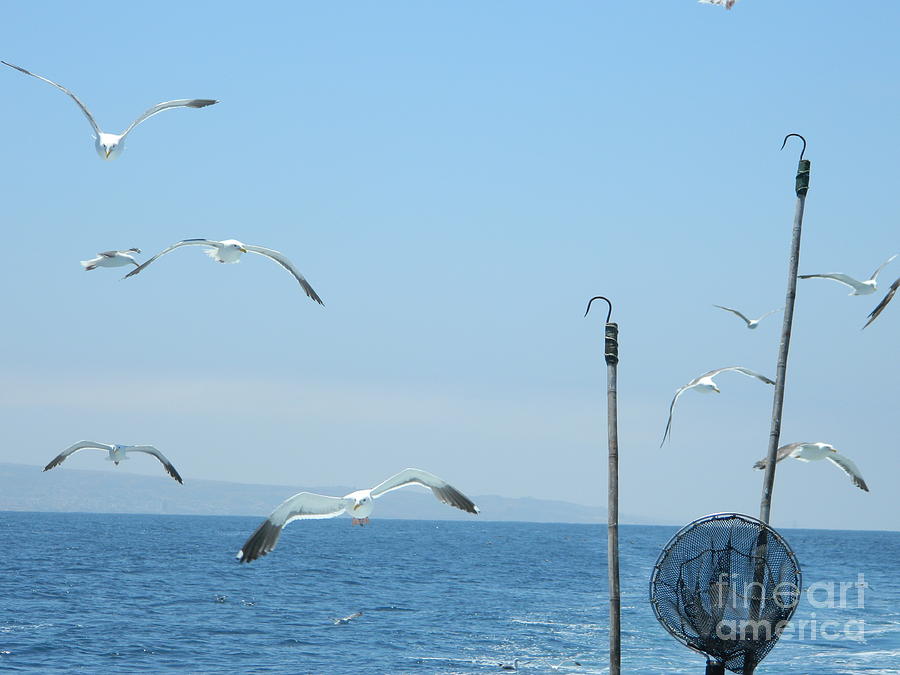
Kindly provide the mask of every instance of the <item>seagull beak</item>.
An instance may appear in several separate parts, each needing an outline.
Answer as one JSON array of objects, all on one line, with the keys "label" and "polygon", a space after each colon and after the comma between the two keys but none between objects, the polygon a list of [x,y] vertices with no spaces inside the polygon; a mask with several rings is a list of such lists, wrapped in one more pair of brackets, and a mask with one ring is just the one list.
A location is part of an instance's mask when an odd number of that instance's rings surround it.
[{"label": "seagull beak", "polygon": [[353,511],[359,510],[357,509],[362,505],[358,503],[356,503],[353,508]]},{"label": "seagull beak", "polygon": [[240,251],[244,253],[247,253],[248,251],[246,248],[242,247],[240,247]]},{"label": "seagull beak", "polygon": [[110,156],[110,154],[112,150],[107,148],[105,151],[105,158],[108,160]]}]

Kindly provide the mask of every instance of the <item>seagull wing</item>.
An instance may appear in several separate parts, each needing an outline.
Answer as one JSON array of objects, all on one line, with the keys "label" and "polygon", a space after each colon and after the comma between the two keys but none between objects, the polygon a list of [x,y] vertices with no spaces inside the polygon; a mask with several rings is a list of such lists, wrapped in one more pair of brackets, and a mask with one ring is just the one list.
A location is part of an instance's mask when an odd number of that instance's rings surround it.
[{"label": "seagull wing", "polygon": [[44,467],[43,471],[47,471],[59,465],[72,454],[83,449],[97,449],[110,452],[114,446],[106,444],[90,441],[80,441],[62,452],[52,460]]},{"label": "seagull wing", "polygon": [[106,252],[101,252],[97,254],[105,258],[113,258],[119,255],[120,251],[104,251]]},{"label": "seagull wing", "polygon": [[713,305],[713,306],[724,310],[732,313],[736,315],[745,321],[749,327],[750,319],[743,314],[737,310],[728,307],[717,305]]},{"label": "seagull wing", "polygon": [[776,313],[783,310],[785,308],[777,308],[779,309],[774,309],[767,312],[761,316],[757,320],[758,322],[772,314]]},{"label": "seagull wing", "polygon": [[776,383],[767,377],[744,367],[732,366],[711,371],[700,377],[713,377],[720,373],[728,371],[735,371],[760,380],[768,384],[774,385]]},{"label": "seagull wing", "polygon": [[847,457],[836,452],[828,455],[826,458],[841,469],[850,476],[854,485],[865,491],[869,490],[857,466]]},{"label": "seagull wing", "polygon": [[821,274],[799,275],[799,279],[820,278],[831,279],[848,286],[858,291],[866,291],[869,287],[855,279],[845,274],[839,273],[834,273],[832,274]]},{"label": "seagull wing", "polygon": [[249,252],[259,254],[268,257],[276,262],[292,274],[299,283],[309,298],[321,305],[325,305],[321,299],[305,278],[293,265],[288,258],[278,251],[259,246],[248,245],[244,244],[244,248]]},{"label": "seagull wing", "polygon": [[672,424],[674,410],[676,402],[682,393],[693,386],[701,378],[697,378],[689,383],[679,388],[674,395],[670,405],[668,420],[662,441],[659,447],[662,447],[667,439],[670,435]]},{"label": "seagull wing", "polygon": [[216,247],[221,243],[217,241],[204,239],[186,239],[172,245],[152,257],[127,274],[123,278],[127,278],[137,274],[157,259],[175,249],[184,246],[199,245]]},{"label": "seagull wing", "polygon": [[[797,442],[795,443],[787,444],[777,449],[776,456],[776,464],[789,456],[792,451],[798,447],[806,444],[803,442]],[[765,458],[754,464],[754,468],[759,469],[765,469],[767,464],[767,458]]]},{"label": "seagull wing", "polygon": [[881,301],[869,315],[867,323],[862,327],[864,328],[871,324],[880,314],[892,299],[900,286],[900,277],[894,281],[885,297]]},{"label": "seagull wing", "polygon": [[150,108],[134,121],[131,124],[121,135],[122,139],[141,123],[154,115],[168,109],[183,107],[197,108],[201,108],[218,103],[218,100],[206,99],[180,99],[161,103]]},{"label": "seagull wing", "polygon": [[346,511],[347,505],[346,499],[306,492],[301,492],[287,499],[269,515],[247,540],[237,555],[240,562],[250,562],[268,553],[274,549],[284,526],[295,519],[321,519],[339,516]]},{"label": "seagull wing", "polygon": [[126,449],[126,452],[142,452],[155,456],[163,465],[167,473],[180,484],[184,483],[174,466],[158,449],[153,446],[131,446]]},{"label": "seagull wing", "polygon": [[71,97],[78,105],[88,120],[98,138],[101,132],[92,114],[81,100],[71,91],[59,84],[48,79],[33,73],[27,70],[4,61],[0,62],[23,73],[34,77],[48,83],[62,91]]},{"label": "seagull wing", "polygon": [[377,498],[395,489],[415,484],[430,488],[436,498],[442,502],[467,512],[475,514],[479,513],[479,509],[471,500],[445,481],[435,475],[423,470],[414,468],[407,468],[373,488],[370,492],[371,498]]},{"label": "seagull wing", "polygon": [[881,270],[896,258],[898,254],[894,254],[877,268],[872,274],[869,279],[870,281],[874,281],[877,277]]}]

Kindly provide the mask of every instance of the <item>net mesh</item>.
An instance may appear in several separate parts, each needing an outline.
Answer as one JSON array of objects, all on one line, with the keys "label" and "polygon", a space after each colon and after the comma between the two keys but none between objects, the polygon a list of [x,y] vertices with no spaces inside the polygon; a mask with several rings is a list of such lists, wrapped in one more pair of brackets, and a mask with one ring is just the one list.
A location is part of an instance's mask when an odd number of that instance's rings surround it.
[{"label": "net mesh", "polygon": [[742,514],[723,513],[704,517],[688,525],[676,534],[663,550],[654,568],[650,585],[650,599],[657,619],[679,641],[723,664],[729,670],[736,673],[751,673],[774,646],[799,601],[802,578],[799,565],[792,551],[778,533],[760,521]]}]

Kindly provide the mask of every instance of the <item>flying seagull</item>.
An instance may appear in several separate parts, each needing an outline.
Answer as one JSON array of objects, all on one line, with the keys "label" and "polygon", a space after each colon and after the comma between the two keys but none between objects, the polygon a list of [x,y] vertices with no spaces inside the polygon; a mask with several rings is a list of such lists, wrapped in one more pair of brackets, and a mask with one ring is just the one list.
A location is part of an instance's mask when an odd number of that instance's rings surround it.
[{"label": "flying seagull", "polygon": [[735,4],[736,0],[697,0],[701,4],[709,4],[713,5],[724,6],[726,10],[730,10]]},{"label": "flying seagull", "polygon": [[98,267],[120,267],[132,264],[138,267],[139,265],[131,254],[134,253],[142,253],[138,247],[124,250],[100,252],[94,259],[79,262],[86,271],[94,270]]},{"label": "flying seagull", "polygon": [[95,148],[101,158],[107,160],[116,159],[124,150],[126,136],[137,126],[152,116],[165,110],[180,107],[201,108],[218,103],[218,100],[206,99],[180,99],[160,103],[148,109],[140,116],[121,134],[108,133],[101,131],[92,114],[85,105],[73,92],[53,81],[22,68],[4,61],[0,61],[3,64],[48,83],[70,96],[80,108],[88,120],[94,132]]},{"label": "flying seagull", "polygon": [[91,441],[80,441],[63,451],[44,467],[43,471],[47,471],[59,465],[67,458],[74,453],[84,449],[96,449],[108,452],[107,460],[112,461],[117,465],[128,458],[126,453],[141,452],[149,454],[157,458],[163,465],[167,473],[179,483],[184,484],[182,479],[173,465],[159,450],[152,446],[146,445],[138,445],[132,446],[128,445],[108,444]]},{"label": "flying seagull", "polygon": [[345,625],[354,619],[358,618],[363,615],[363,611],[359,611],[345,617],[337,618],[333,619],[334,625]]},{"label": "flying seagull", "polygon": [[309,298],[323,306],[324,303],[305,278],[282,253],[268,248],[246,244],[236,240],[230,239],[219,241],[199,238],[182,240],[170,246],[154,256],[127,274],[124,278],[130,277],[139,273],[160,257],[179,247],[186,246],[207,246],[205,253],[215,260],[221,263],[238,263],[243,253],[256,253],[270,258],[290,272],[299,283]]},{"label": "flying seagull", "polygon": [[675,405],[680,395],[689,389],[693,389],[702,393],[708,393],[712,392],[721,393],[713,379],[716,376],[720,373],[728,371],[735,371],[760,380],[771,385],[775,385],[774,381],[762,375],[748,369],[736,366],[733,366],[710,371],[692,380],[688,383],[677,390],[670,405],[669,415],[663,439],[660,446],[661,448],[670,434]]},{"label": "flying seagull", "polygon": [[752,330],[756,329],[758,325],[764,318],[781,310],[779,309],[772,310],[755,319],[750,319],[738,310],[723,306],[717,305],[713,305],[713,306],[732,313],[736,315],[746,322],[747,328]]},{"label": "flying seagull", "polygon": [[[865,491],[869,490],[857,466],[847,457],[838,453],[832,445],[822,442],[810,443],[798,442],[785,445],[779,448],[776,455],[776,463],[786,458],[791,457],[803,462],[809,462],[827,459],[849,475],[854,485]],[[753,467],[757,469],[766,469],[767,459],[759,460]]]},{"label": "flying seagull", "polygon": [[877,284],[876,280],[878,275],[882,269],[898,256],[895,254],[877,268],[867,280],[861,282],[847,275],[841,273],[821,274],[799,275],[799,279],[820,278],[832,279],[853,289],[850,295],[866,295],[874,293],[877,289]]},{"label": "flying seagull", "polygon": [[420,469],[408,468],[372,488],[354,491],[342,497],[327,496],[306,492],[299,493],[287,499],[269,515],[247,540],[236,556],[240,562],[250,562],[274,550],[284,526],[296,519],[319,519],[336,517],[346,512],[353,516],[351,524],[367,524],[374,505],[373,500],[393,490],[413,484],[429,488],[439,501],[473,514],[479,513],[477,506],[467,497],[439,477]]},{"label": "flying seagull", "polygon": [[900,277],[892,283],[888,292],[881,301],[869,315],[867,323],[862,327],[864,328],[871,324],[880,314],[892,299],[900,286]]}]

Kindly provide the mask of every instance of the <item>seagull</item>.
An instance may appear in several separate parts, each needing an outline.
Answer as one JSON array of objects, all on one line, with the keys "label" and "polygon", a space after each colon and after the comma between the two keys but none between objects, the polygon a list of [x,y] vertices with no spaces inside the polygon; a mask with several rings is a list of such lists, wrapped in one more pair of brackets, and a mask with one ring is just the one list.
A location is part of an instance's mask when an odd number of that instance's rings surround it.
[{"label": "seagull", "polygon": [[[854,485],[865,491],[869,490],[858,468],[850,459],[839,453],[832,445],[822,442],[811,443],[799,442],[785,445],[779,448],[776,455],[776,463],[786,458],[791,457],[803,462],[817,461],[827,459],[849,475]],[[757,469],[766,469],[767,459],[759,460],[753,467]]]},{"label": "seagull", "polygon": [[676,392],[670,405],[669,416],[663,439],[660,446],[661,448],[670,434],[674,409],[676,402],[681,394],[690,389],[694,389],[699,392],[704,393],[714,392],[721,393],[719,389],[712,378],[723,372],[730,371],[735,371],[753,377],[771,385],[775,385],[774,381],[762,375],[748,369],[736,366],[733,366],[710,371],[692,380],[687,384],[679,388]]},{"label": "seagull", "polygon": [[287,499],[269,515],[247,540],[236,556],[240,562],[250,562],[274,550],[284,526],[296,519],[319,519],[336,517],[349,511],[353,517],[351,524],[367,525],[374,506],[373,500],[393,490],[409,485],[417,484],[430,489],[439,501],[473,514],[479,513],[479,509],[471,500],[440,478],[421,469],[408,468],[370,489],[357,490],[342,497],[327,496],[308,492],[301,492]]},{"label": "seagull", "polygon": [[138,247],[125,250],[111,251],[100,252],[94,259],[79,262],[86,271],[94,270],[98,267],[119,267],[132,264],[138,267],[139,265],[131,254],[134,253],[142,253]]},{"label": "seagull", "polygon": [[519,659],[515,658],[513,664],[504,664],[502,663],[498,664],[502,670],[509,671],[518,671],[518,667]]},{"label": "seagull", "polygon": [[866,295],[874,293],[877,289],[877,284],[876,280],[878,275],[882,269],[897,257],[897,254],[893,255],[873,272],[869,279],[861,282],[842,273],[822,274],[799,275],[799,279],[818,278],[825,278],[834,280],[847,286],[854,290],[848,295]]},{"label": "seagull", "polygon": [[871,324],[880,314],[892,299],[900,286],[900,277],[891,284],[891,286],[887,294],[869,315],[867,323],[862,327],[864,328]]},{"label": "seagull", "polygon": [[724,6],[726,10],[730,10],[735,4],[736,0],[697,0],[701,4],[709,4],[713,5]]},{"label": "seagull", "polygon": [[268,248],[246,244],[236,240],[230,239],[219,241],[199,238],[182,240],[170,246],[154,256],[127,274],[124,278],[130,277],[139,273],[158,258],[175,249],[184,246],[207,246],[205,253],[215,260],[221,263],[238,263],[243,253],[256,253],[272,259],[292,274],[309,297],[322,306],[324,303],[305,278],[282,253]]},{"label": "seagull", "polygon": [[147,119],[156,114],[165,110],[180,107],[201,108],[218,103],[218,100],[206,99],[180,99],[160,103],[148,109],[140,116],[121,134],[108,133],[101,131],[96,121],[91,113],[81,100],[71,91],[59,84],[25,69],[1,60],[3,64],[48,83],[70,96],[80,108],[90,123],[94,133],[95,147],[98,154],[102,159],[109,160],[117,158],[124,150],[126,137],[134,128]]},{"label": "seagull", "polygon": [[334,625],[344,625],[348,624],[351,620],[355,619],[363,615],[363,611],[359,611],[348,616],[334,619]]},{"label": "seagull", "polygon": [[167,473],[179,483],[183,485],[183,480],[171,462],[155,447],[147,445],[138,445],[134,446],[102,443],[91,441],[80,441],[63,451],[44,467],[43,471],[47,471],[59,465],[67,458],[74,453],[84,449],[97,449],[109,452],[107,459],[117,465],[128,458],[126,453],[135,452],[142,452],[155,456],[163,465]]},{"label": "seagull", "polygon": [[713,306],[735,314],[746,322],[748,329],[754,330],[763,319],[770,315],[782,310],[784,308],[772,310],[755,319],[750,319],[738,310],[727,307],[718,305],[713,305]]}]

